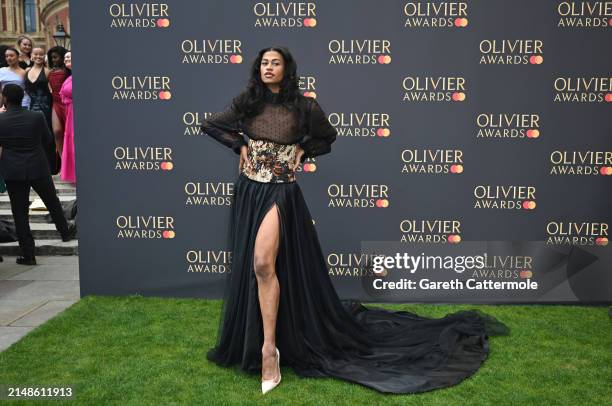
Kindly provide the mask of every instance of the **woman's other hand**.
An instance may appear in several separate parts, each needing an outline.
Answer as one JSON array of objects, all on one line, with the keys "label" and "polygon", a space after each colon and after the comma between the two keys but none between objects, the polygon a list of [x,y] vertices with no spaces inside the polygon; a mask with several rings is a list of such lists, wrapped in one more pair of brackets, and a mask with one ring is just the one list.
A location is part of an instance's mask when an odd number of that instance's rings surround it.
[{"label": "woman's other hand", "polygon": [[246,161],[248,158],[247,154],[248,152],[248,146],[244,145],[241,148],[240,152],[239,167],[239,173],[241,173],[244,165]]},{"label": "woman's other hand", "polygon": [[298,168],[301,162],[301,159],[305,152],[303,148],[299,145],[297,145],[296,148],[296,156],[293,168],[292,169],[294,172]]}]

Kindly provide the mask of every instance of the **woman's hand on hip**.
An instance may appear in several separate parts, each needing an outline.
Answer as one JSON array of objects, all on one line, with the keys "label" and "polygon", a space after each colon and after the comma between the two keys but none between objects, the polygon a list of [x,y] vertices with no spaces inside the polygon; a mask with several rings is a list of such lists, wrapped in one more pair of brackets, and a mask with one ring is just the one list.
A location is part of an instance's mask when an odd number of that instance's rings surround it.
[{"label": "woman's hand on hip", "polygon": [[248,146],[244,145],[243,145],[240,150],[239,169],[239,173],[242,172],[243,167],[248,158],[247,152],[248,154]]},{"label": "woman's hand on hip", "polygon": [[296,148],[296,155],[294,165],[292,169],[294,171],[298,168],[301,162],[301,159],[305,152],[303,148],[299,145],[297,145]]}]

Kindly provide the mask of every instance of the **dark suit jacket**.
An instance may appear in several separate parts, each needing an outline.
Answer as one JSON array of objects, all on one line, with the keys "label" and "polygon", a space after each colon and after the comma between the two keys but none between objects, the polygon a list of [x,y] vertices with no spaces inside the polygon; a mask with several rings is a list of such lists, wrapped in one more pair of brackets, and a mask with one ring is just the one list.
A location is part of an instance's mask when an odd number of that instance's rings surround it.
[{"label": "dark suit jacket", "polygon": [[0,144],[2,151],[0,158],[0,176],[6,180],[31,180],[38,179],[51,175],[47,158],[43,146],[51,143],[53,138],[42,112],[26,110],[22,108],[11,107],[4,112],[0,114]]}]

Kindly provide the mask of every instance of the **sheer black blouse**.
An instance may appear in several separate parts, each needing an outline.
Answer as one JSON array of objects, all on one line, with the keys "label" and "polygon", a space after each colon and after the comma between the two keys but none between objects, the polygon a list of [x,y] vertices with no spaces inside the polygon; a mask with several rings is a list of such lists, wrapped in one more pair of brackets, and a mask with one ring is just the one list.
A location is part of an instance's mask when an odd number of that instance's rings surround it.
[{"label": "sheer black blouse", "polygon": [[313,98],[308,98],[307,108],[308,134],[301,134],[298,128],[298,113],[289,109],[281,104],[278,93],[274,93],[266,87],[264,108],[262,112],[248,121],[243,127],[239,122],[231,103],[224,111],[212,114],[204,120],[201,126],[202,131],[239,154],[242,145],[247,145],[243,135],[254,140],[266,140],[281,144],[298,144],[305,150],[301,162],[303,163],[305,159],[325,154],[331,151],[331,145],[336,139],[337,131],[330,123],[318,102]]}]

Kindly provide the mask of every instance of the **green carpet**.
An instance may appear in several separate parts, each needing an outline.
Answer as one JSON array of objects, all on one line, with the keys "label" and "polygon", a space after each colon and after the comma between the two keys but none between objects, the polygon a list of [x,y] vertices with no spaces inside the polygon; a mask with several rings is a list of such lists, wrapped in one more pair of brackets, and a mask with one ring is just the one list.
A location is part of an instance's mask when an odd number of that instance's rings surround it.
[{"label": "green carpet", "polygon": [[[490,338],[490,356],[476,374],[453,387],[414,395],[384,395],[356,384],[329,378],[303,379],[296,376],[290,368],[283,368],[283,380],[280,386],[265,396],[261,395],[259,377],[215,366],[205,359],[205,352],[215,341],[221,301],[157,298],[88,296],[40,327],[0,354],[0,385],[74,386],[75,399],[67,402],[86,405],[111,404],[151,405],[265,403],[317,404],[504,405],[612,405],[612,322],[605,307],[535,305],[523,306],[421,305],[379,305],[390,309],[410,311],[437,318],[458,310],[477,308],[498,318],[511,328],[511,335]],[[48,404],[49,400],[36,401],[26,400],[11,404]]]}]

